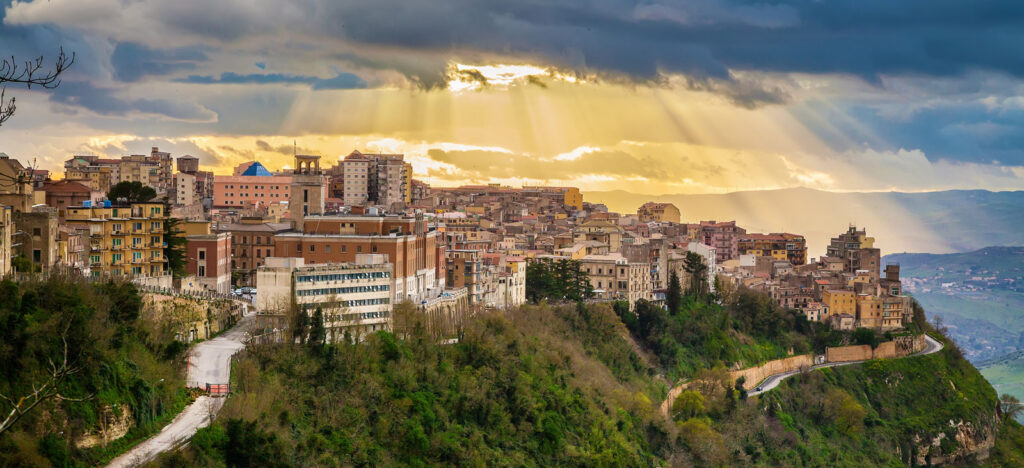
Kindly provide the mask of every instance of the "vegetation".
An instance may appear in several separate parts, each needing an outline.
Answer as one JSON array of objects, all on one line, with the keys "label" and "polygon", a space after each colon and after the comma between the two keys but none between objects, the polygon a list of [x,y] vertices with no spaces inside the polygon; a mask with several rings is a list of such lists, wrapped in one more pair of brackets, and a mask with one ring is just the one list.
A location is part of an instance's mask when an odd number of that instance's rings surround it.
[{"label": "vegetation", "polygon": [[542,300],[563,301],[581,301],[593,296],[593,289],[590,283],[587,273],[582,270],[580,262],[575,260],[560,259],[555,261],[539,261],[529,263],[527,267],[526,290],[527,299],[531,302],[536,303]]},{"label": "vegetation", "polygon": [[113,186],[107,193],[107,199],[114,201],[124,200],[129,203],[138,202],[147,202],[154,199],[157,194],[154,188],[143,184],[137,181],[122,181]]},{"label": "vegetation", "polygon": [[[184,232],[180,228],[181,220],[176,218],[166,217],[164,220],[165,231],[163,237],[165,245],[163,252],[168,261],[168,269],[174,276],[178,277],[185,276],[185,268],[187,263],[186,254],[186,249],[187,239],[183,236]],[[169,213],[170,206],[165,206],[165,212]]]},{"label": "vegetation", "polygon": [[[17,283],[5,280],[0,285],[0,359],[0,387],[2,415],[16,414],[0,431],[0,457],[6,466],[82,466],[100,463],[155,431],[186,404],[188,398],[179,371],[182,346],[155,341],[147,324],[139,320],[141,300],[132,284],[116,282],[88,283],[83,280],[54,276],[46,280]],[[75,444],[86,433],[95,433],[107,419],[116,419],[127,411],[134,425],[125,436],[105,447],[77,448]]]}]

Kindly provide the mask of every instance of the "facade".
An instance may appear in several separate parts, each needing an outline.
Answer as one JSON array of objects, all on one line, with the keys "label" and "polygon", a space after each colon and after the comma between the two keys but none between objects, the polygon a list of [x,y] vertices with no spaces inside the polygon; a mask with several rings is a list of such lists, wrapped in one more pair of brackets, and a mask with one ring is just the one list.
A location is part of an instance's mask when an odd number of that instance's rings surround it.
[{"label": "facade", "polygon": [[640,222],[662,222],[681,223],[681,218],[680,210],[671,203],[664,203],[648,202],[643,205],[636,211]]},{"label": "facade", "polygon": [[[178,173],[174,175],[174,181],[175,191],[174,204],[180,206],[186,206],[195,204],[199,201],[197,180],[195,175],[190,173]],[[181,158],[178,159],[180,164]]]},{"label": "facade", "polygon": [[318,308],[322,312],[328,341],[337,342],[347,337],[351,340],[360,341],[364,336],[379,330],[389,330],[391,326],[391,312],[393,304],[391,263],[387,262],[383,255],[361,254],[355,257],[353,262],[306,265],[302,258],[268,258],[266,264],[257,271],[257,291],[256,306],[259,311],[284,312],[292,302],[304,313],[312,317]]},{"label": "facade", "polygon": [[822,320],[827,319],[832,316],[841,315],[848,315],[855,318],[857,314],[857,296],[855,292],[851,290],[830,289],[822,292],[822,302],[826,309]]},{"label": "facade", "polygon": [[199,171],[199,159],[190,155],[186,155],[179,157],[176,161],[176,167],[178,172],[182,173],[186,173],[193,174]]},{"label": "facade", "polygon": [[718,222],[713,221],[701,221],[697,227],[700,231],[701,243],[715,248],[718,264],[739,257],[738,241],[741,236],[746,234],[746,230],[737,226],[735,221],[722,222]]},{"label": "facade", "polygon": [[150,155],[135,155],[125,156],[119,159],[103,159],[96,156],[86,155],[75,156],[65,162],[65,179],[78,180],[88,180],[95,191],[107,192],[114,185],[120,182],[139,182],[145,185],[153,187],[158,193],[167,193],[173,188],[172,171],[172,159],[170,153],[162,152],[156,147],[152,147]]},{"label": "facade", "polygon": [[412,194],[411,187],[412,167],[404,161],[404,154],[365,154],[354,150],[342,160],[341,189],[340,197],[347,206],[369,204],[390,207],[396,204],[406,204],[410,202]]},{"label": "facade", "polygon": [[264,264],[267,257],[275,256],[275,235],[285,232],[290,231],[292,227],[290,223],[277,223],[267,222],[263,217],[242,218],[239,223],[223,224],[215,230],[220,233],[228,233],[230,237],[231,248],[230,253],[230,268],[234,277],[233,281],[236,286],[253,286],[255,282],[255,274],[257,269]]},{"label": "facade", "polygon": [[56,208],[60,219],[64,219],[66,215],[66,208],[74,206],[74,207],[83,206],[83,202],[95,203],[100,201],[104,197],[103,193],[93,190],[86,180],[76,181],[64,179],[57,181],[48,181],[44,182],[42,189],[45,193],[45,197],[46,205]]},{"label": "facade", "polygon": [[296,155],[290,190],[289,210],[291,219],[297,230],[302,230],[304,218],[310,215],[320,215],[324,213],[325,203],[327,196],[327,190],[326,180],[319,167],[320,156]]},{"label": "facade", "polygon": [[0,205],[0,279],[12,273],[12,267],[11,263],[12,255],[12,235],[15,231],[13,219],[13,210],[10,206]]},{"label": "facade", "polygon": [[208,290],[225,294],[230,293],[231,287],[231,233],[218,233],[216,234],[202,234],[186,236],[186,271],[188,275],[195,276],[202,287]]},{"label": "facade", "polygon": [[793,265],[804,265],[807,260],[807,250],[805,237],[799,235],[787,233],[778,233],[764,234],[748,233],[740,236],[737,242],[738,254],[771,257],[776,260],[787,260]]},{"label": "facade", "polygon": [[650,281],[649,264],[640,262],[630,262],[619,253],[604,255],[588,255],[581,260],[581,268],[587,273],[596,298],[604,300],[623,300],[628,301],[631,308],[639,299],[652,300],[652,290]]},{"label": "facade", "polygon": [[284,233],[275,236],[275,257],[302,257],[307,265],[354,262],[358,254],[382,254],[393,267],[391,281],[395,301],[409,299],[417,302],[436,295],[445,288],[445,244],[439,241],[439,234],[432,226],[428,227],[422,216],[407,218],[395,216],[353,215],[314,215],[306,217],[302,232]]},{"label": "facade", "polygon": [[248,165],[248,167],[238,175],[228,176],[214,176],[213,189],[213,207],[222,208],[241,208],[248,204],[269,204],[289,201],[291,193],[292,175],[273,175],[260,163],[256,162]]},{"label": "facade", "polygon": [[14,234],[13,255],[24,257],[42,272],[48,271],[60,261],[58,239],[58,217],[56,209],[42,205],[33,206],[32,211],[14,213],[14,222],[16,230]]},{"label": "facade", "polygon": [[161,276],[165,273],[167,260],[163,253],[164,243],[163,239],[165,215],[164,206],[159,203],[134,203],[130,205],[109,205],[90,207],[72,207],[67,209],[67,224],[85,227],[89,230],[89,265],[91,276],[95,277],[108,276]]}]

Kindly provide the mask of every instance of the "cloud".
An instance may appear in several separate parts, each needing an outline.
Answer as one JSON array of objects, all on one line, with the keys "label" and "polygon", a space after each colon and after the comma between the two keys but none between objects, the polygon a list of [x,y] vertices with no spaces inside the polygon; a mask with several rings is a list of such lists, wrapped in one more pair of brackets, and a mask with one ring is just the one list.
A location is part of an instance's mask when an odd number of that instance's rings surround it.
[{"label": "cloud", "polygon": [[316,77],[275,73],[261,74],[241,74],[226,72],[217,77],[213,76],[191,75],[185,78],[175,79],[174,82],[198,84],[302,84],[311,85],[313,90],[330,89],[359,89],[364,88],[368,85],[363,79],[356,75],[349,73],[339,73],[333,77],[327,78],[320,78]]},{"label": "cloud", "polygon": [[114,89],[96,87],[87,82],[79,81],[65,81],[49,95],[51,102],[65,106],[62,110],[66,113],[72,113],[82,110],[104,116],[113,116],[127,119],[137,114],[153,115],[176,120],[199,122],[216,122],[217,114],[203,106],[180,99],[128,98],[120,96]]},{"label": "cloud", "polygon": [[120,81],[133,82],[150,75],[161,76],[184,70],[192,70],[197,67],[197,63],[207,61],[208,57],[203,51],[201,47],[188,47],[172,49],[152,49],[140,44],[132,43],[119,43],[115,48],[111,56],[111,63],[114,69],[114,77]]}]

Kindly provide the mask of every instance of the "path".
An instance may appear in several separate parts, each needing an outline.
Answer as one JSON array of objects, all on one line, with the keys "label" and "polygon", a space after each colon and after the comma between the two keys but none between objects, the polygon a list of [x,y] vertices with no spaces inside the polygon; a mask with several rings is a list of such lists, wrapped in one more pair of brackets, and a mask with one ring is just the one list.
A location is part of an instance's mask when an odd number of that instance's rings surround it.
[{"label": "path", "polygon": [[[777,387],[781,381],[787,378],[800,373],[800,370],[776,374],[768,377],[756,388],[761,388],[761,390],[753,390],[747,393],[751,396],[762,394]],[[903,358],[931,354],[943,349],[943,344],[925,333],[926,346],[924,350],[907,356],[903,356]],[[828,363],[811,366],[808,370],[814,370],[824,368],[836,367],[866,362],[867,360]]]},{"label": "path", "polygon": [[[203,395],[199,397],[156,435],[142,442],[127,452],[111,461],[107,468],[135,467],[151,460],[161,453],[179,447],[190,439],[198,429],[208,426],[213,416],[223,406],[224,398]],[[253,322],[254,315],[247,315],[235,326],[216,338],[196,344],[191,350],[186,385],[190,387],[205,388],[207,384],[228,384],[230,380],[230,365],[232,355],[244,347],[244,342],[248,337],[249,328]]]},{"label": "path", "polygon": [[[798,374],[806,370],[814,370],[818,369],[843,366],[862,363],[869,360],[852,361],[828,363],[815,365],[803,370],[798,370],[780,373],[772,375],[763,380],[755,389],[748,392],[748,396],[760,395],[777,387],[782,380]],[[930,354],[937,352],[943,349],[943,344],[925,333],[926,346],[925,349],[917,353],[902,357],[902,358],[918,356]],[[669,415],[670,401],[680,394],[685,383],[672,388],[668,393],[668,397],[662,404],[661,411],[667,416]]]}]

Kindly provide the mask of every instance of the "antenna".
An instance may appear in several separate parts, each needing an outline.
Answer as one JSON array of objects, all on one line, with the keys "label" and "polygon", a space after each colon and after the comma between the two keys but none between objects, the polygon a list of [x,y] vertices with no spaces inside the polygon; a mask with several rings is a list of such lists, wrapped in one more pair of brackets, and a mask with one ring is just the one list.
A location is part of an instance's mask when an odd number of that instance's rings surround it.
[{"label": "antenna", "polygon": [[297,156],[297,140],[293,140],[293,157],[296,156]]}]

